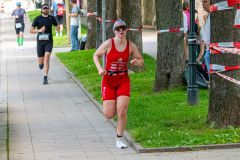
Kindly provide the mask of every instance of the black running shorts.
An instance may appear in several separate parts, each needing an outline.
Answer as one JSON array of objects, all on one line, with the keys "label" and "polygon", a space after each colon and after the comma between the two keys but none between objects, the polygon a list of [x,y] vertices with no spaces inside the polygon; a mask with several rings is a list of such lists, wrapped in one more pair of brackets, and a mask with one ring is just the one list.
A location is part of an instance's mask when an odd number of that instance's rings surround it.
[{"label": "black running shorts", "polygon": [[57,16],[57,19],[59,24],[63,24],[63,16]]},{"label": "black running shorts", "polygon": [[63,24],[63,16],[55,16],[55,18],[59,25],[62,24]]},{"label": "black running shorts", "polygon": [[50,52],[51,54],[53,46],[53,42],[51,41],[47,42],[49,43],[43,43],[37,42],[37,51],[38,57],[43,57],[45,54],[45,52]]},{"label": "black running shorts", "polygon": [[20,32],[24,32],[25,25],[26,24],[22,23],[22,27],[20,28],[16,28],[16,24],[15,27],[16,34],[19,34]]}]

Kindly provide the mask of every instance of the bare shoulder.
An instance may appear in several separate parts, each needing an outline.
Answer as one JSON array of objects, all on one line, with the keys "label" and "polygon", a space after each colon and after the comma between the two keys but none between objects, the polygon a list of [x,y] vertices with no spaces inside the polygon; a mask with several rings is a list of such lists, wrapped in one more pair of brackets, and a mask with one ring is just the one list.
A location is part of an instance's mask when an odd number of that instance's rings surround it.
[{"label": "bare shoulder", "polygon": [[112,43],[111,45],[111,39],[109,39],[107,40],[101,44],[101,48],[105,50],[109,50],[107,49],[111,48]]},{"label": "bare shoulder", "polygon": [[105,54],[108,53],[111,48],[112,44],[111,43],[111,39],[104,41],[100,46],[95,53],[95,55],[99,55],[100,56]]},{"label": "bare shoulder", "polygon": [[107,44],[105,44],[107,48],[111,48],[112,44],[112,43],[111,39],[109,39],[104,42]]}]

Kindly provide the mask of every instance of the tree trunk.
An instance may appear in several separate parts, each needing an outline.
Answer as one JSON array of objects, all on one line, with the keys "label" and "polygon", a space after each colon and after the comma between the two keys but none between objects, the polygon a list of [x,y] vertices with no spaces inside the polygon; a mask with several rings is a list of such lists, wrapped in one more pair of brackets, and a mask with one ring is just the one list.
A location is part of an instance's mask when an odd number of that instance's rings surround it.
[{"label": "tree trunk", "polygon": [[[86,43],[86,49],[91,49],[96,47],[96,17],[94,16],[88,16],[87,21],[88,32],[87,35],[88,39]],[[87,3],[87,12],[92,13],[92,12],[96,12],[96,0],[88,0]]]},{"label": "tree trunk", "polygon": [[[176,33],[162,33],[158,35],[158,39],[157,60],[157,65],[154,90],[158,91],[175,87],[183,84],[182,74],[184,69],[183,48],[183,32],[178,32]],[[156,8],[156,12],[157,26],[158,30],[161,29],[167,29],[173,27],[181,27],[183,23],[182,24],[182,19],[181,2],[174,0],[155,0]]]},{"label": "tree trunk", "polygon": [[152,20],[154,19],[155,13],[155,0],[142,0],[142,23],[145,25],[152,25]]},{"label": "tree trunk", "polygon": [[117,17],[120,17],[121,19],[122,15],[122,0],[116,0],[117,2]]},{"label": "tree trunk", "polygon": [[[122,0],[122,18],[126,23],[129,28],[133,28],[136,29],[142,27],[141,9],[141,0]],[[142,32],[136,31],[128,31],[128,33],[127,37],[134,43],[135,43],[140,53],[142,53]],[[128,68],[135,71],[140,71],[143,69],[131,66]]]},{"label": "tree trunk", "polygon": [[[67,37],[67,41],[69,45],[70,43],[70,17],[68,16],[66,16],[66,23]],[[66,9],[66,13],[70,13],[70,1],[69,0],[65,0]]]},{"label": "tree trunk", "polygon": [[[215,74],[211,74],[210,83],[210,90],[208,118],[208,123],[215,124],[215,127],[225,127],[229,125],[236,126],[240,126],[240,86],[234,83],[224,79]],[[233,9],[231,10],[227,10],[223,11],[215,12],[211,14],[211,43],[226,42],[238,42],[240,39],[240,30],[233,28],[235,14],[237,10]],[[240,64],[240,55],[227,54],[223,54],[215,55],[211,54],[211,63],[213,64],[228,65],[232,66]],[[228,71],[223,73],[223,74],[236,79],[240,81],[240,70],[236,71]],[[213,4],[222,1],[220,0],[212,0]]]},{"label": "tree trunk", "polygon": [[[107,7],[106,11],[107,9],[106,18],[108,20],[115,20],[117,19],[116,6],[116,0],[112,1],[114,0],[106,0]],[[111,23],[106,23],[106,39],[108,39],[114,37],[113,27],[114,23],[110,22]]]},{"label": "tree trunk", "polygon": [[[141,1],[139,0],[130,0],[132,1],[126,0],[122,0],[122,17],[123,19],[126,23],[129,28],[137,28],[142,27],[141,12]],[[128,38],[137,45],[137,46],[139,50],[141,54],[142,52],[142,33],[137,31],[128,31]]]}]

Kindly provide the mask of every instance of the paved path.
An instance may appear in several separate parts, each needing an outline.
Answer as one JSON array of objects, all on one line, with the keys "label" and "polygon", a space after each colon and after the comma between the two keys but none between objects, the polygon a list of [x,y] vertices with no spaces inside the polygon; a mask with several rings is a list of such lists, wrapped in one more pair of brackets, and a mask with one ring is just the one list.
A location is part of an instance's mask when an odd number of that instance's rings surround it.
[{"label": "paved path", "polygon": [[[49,85],[42,85],[43,72],[38,69],[35,47],[35,35],[29,34],[29,22],[26,26],[25,43],[24,50],[20,50],[16,45],[15,38],[15,32],[13,26],[13,21],[8,14],[0,15],[0,37],[2,41],[0,41],[1,87],[1,99],[0,108],[6,117],[6,109],[8,105],[9,127],[9,156],[10,160],[173,160],[225,160],[240,159],[240,149],[199,151],[195,152],[171,153],[139,154],[130,147],[124,150],[115,149],[115,129],[103,116],[92,102],[87,97],[81,89],[75,84],[57,61],[52,55],[49,79]],[[5,146],[5,131],[4,133],[6,118],[2,117],[0,112],[1,119],[0,133],[4,135],[0,135],[0,146],[1,160],[6,160],[7,156]]]},{"label": "paved path", "polygon": [[147,53],[154,58],[157,59],[157,31],[155,29],[151,28],[147,28],[143,29],[142,35],[143,39],[142,37],[143,45],[143,52],[146,53]]}]

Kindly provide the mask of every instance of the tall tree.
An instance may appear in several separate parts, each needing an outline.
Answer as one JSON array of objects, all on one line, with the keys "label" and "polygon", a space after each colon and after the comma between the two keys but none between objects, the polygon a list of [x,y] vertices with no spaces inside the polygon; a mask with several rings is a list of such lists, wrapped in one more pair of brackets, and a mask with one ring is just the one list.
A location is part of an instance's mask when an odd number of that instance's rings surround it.
[{"label": "tall tree", "polygon": [[[141,0],[122,0],[122,4],[121,13],[122,18],[126,23],[129,28],[134,28],[136,29],[142,27],[142,23],[141,8]],[[136,31],[128,31],[128,35],[127,35],[130,40],[135,43],[140,53],[142,53],[143,49],[142,48],[142,32]],[[143,69],[132,67],[131,65],[130,69],[137,71],[141,70]]]},{"label": "tall tree", "polygon": [[[183,84],[182,75],[184,69],[183,48],[183,33],[177,32],[179,33],[162,33],[158,35],[158,39],[157,60],[157,64],[154,91],[160,91],[165,89],[172,88],[177,86],[181,86]],[[157,22],[156,20],[158,30],[161,29],[167,29],[173,27],[181,27],[183,23],[182,22],[182,17],[181,2],[174,0],[155,0],[156,8],[156,16]]]},{"label": "tall tree", "polygon": [[[116,0],[112,1],[114,0],[106,0],[107,7],[106,18],[108,20],[116,20],[117,18],[116,6],[117,6]],[[108,39],[114,36],[114,33],[112,29],[113,29],[113,24],[115,23],[109,22],[111,23],[106,23],[106,38]]]},{"label": "tall tree", "polygon": [[[142,27],[141,7],[141,0],[130,0],[132,1],[126,0],[122,0],[122,19],[125,21],[129,28],[137,28]],[[137,45],[138,48],[141,53],[142,53],[142,34],[141,32],[133,31],[128,31],[128,38]]]},{"label": "tall tree", "polygon": [[152,20],[154,19],[155,13],[155,0],[142,0],[142,20],[143,24],[152,25]]},{"label": "tall tree", "polygon": [[[87,35],[88,39],[86,43],[86,48],[88,49],[95,48],[96,46],[96,17],[94,16],[88,16],[87,21],[88,32]],[[87,12],[90,13],[96,12],[96,0],[88,0],[87,3]]]},{"label": "tall tree", "polygon": [[[116,9],[117,5],[116,1],[108,0],[106,0],[106,20],[113,20],[117,19],[117,14]],[[96,38],[97,47],[99,47],[102,42],[102,37],[101,26],[101,22],[99,21],[97,21],[97,34],[96,32],[97,40]],[[113,25],[115,23],[109,22],[107,23],[106,24],[106,39],[108,39],[114,36],[113,29],[112,31]],[[97,0],[97,9],[98,17],[101,17],[102,7],[102,0]]]},{"label": "tall tree", "polygon": [[[213,123],[217,127],[225,127],[228,125],[236,126],[240,126],[240,86],[234,83],[224,79],[215,74],[212,74],[210,80],[210,92],[208,118],[208,123]],[[240,39],[240,29],[233,28],[234,20],[235,15],[236,11],[235,9],[231,10],[227,10],[223,11],[215,12],[211,14],[211,43],[224,42],[238,42]],[[211,63],[213,64],[228,65],[232,66],[240,64],[240,56],[238,55],[227,54],[215,55],[211,54]],[[223,74],[236,79],[240,80],[240,70],[236,71],[230,71],[223,73]],[[214,0],[210,1],[214,4],[223,0]]]}]

